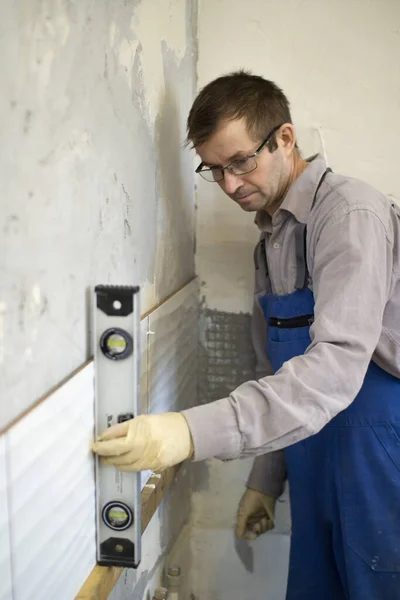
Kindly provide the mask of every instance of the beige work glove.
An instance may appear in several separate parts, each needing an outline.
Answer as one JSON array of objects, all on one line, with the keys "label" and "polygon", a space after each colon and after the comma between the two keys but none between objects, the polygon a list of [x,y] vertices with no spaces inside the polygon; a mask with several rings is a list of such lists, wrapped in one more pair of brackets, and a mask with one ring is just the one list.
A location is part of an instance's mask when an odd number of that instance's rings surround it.
[{"label": "beige work glove", "polygon": [[271,496],[266,495],[261,492],[248,488],[242,497],[238,508],[236,526],[236,536],[243,539],[254,540],[260,535],[274,528],[274,520],[276,499]]},{"label": "beige work glove", "polygon": [[152,470],[160,473],[167,468],[177,464],[192,456],[193,452],[193,445],[189,427],[182,413],[170,412],[162,414],[142,415],[135,418],[113,426],[109,428],[100,435],[92,446],[92,451],[104,458],[104,464],[114,466],[121,471],[133,471]]}]

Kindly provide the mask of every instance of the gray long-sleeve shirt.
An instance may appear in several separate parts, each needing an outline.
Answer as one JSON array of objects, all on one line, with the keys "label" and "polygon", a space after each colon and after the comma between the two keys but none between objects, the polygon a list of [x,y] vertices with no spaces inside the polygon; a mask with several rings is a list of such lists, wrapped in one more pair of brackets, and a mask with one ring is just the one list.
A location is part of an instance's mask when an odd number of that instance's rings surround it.
[{"label": "gray long-sleeve shirt", "polygon": [[[266,212],[258,213],[256,221],[265,240],[268,269],[268,278],[261,269],[256,271],[253,340],[257,358],[257,380],[244,383],[232,392],[229,397],[184,411],[193,438],[196,461],[211,457],[231,459],[253,455],[263,455],[256,460],[248,485],[279,496],[284,475],[281,449],[316,433],[353,401],[360,389],[371,358],[384,369],[400,379],[400,221],[398,209],[383,195],[364,182],[334,173],[327,173],[311,210],[312,201],[320,179],[326,168],[324,158],[318,155],[291,186],[279,209],[272,218]],[[304,354],[288,361],[273,375],[266,352],[266,325],[258,301],[259,296],[266,293],[285,294],[294,292],[297,268],[294,229],[298,222],[307,224],[307,260],[315,302],[315,318],[310,330],[311,343]]]}]

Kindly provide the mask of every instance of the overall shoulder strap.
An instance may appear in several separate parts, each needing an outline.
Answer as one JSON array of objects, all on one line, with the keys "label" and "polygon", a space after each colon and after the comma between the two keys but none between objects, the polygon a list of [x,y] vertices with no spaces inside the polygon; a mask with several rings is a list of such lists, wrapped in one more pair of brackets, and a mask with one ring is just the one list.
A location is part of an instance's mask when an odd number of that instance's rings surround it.
[{"label": "overall shoulder strap", "polygon": [[[308,284],[309,274],[307,264],[307,246],[306,241],[307,233],[307,229],[306,225],[302,223],[297,223],[295,230],[295,248],[296,254],[297,272],[295,286],[296,289],[302,289],[306,288]],[[312,201],[311,210],[314,206],[318,192],[328,172],[332,172],[332,168],[327,168],[319,182]]]},{"label": "overall shoulder strap", "polygon": [[308,279],[308,272],[306,260],[306,225],[302,223],[297,223],[295,230],[295,244],[296,260],[297,270],[295,286],[296,289],[302,289],[307,287]]}]

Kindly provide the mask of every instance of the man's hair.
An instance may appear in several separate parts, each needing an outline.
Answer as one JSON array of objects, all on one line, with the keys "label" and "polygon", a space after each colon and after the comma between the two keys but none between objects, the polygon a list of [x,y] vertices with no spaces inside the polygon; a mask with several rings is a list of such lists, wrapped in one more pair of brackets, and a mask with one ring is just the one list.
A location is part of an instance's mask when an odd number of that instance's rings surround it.
[{"label": "man's hair", "polygon": [[[256,141],[262,141],[273,128],[284,123],[292,123],[289,101],[281,89],[273,82],[252,74],[248,71],[240,70],[220,77],[207,84],[198,94],[191,108],[187,121],[187,143],[195,147],[199,146],[213,135],[222,121],[244,118],[250,135]],[[269,147],[271,152],[277,148],[275,136]]]}]

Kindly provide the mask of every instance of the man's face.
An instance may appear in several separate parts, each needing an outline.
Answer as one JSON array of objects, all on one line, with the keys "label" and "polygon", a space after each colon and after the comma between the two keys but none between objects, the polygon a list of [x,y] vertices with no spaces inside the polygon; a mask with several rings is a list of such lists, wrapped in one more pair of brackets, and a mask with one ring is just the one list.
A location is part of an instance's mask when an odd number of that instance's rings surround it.
[{"label": "man's face", "polygon": [[[224,179],[218,182],[220,188],[245,211],[250,211],[266,210],[273,207],[276,202],[280,200],[284,192],[290,173],[290,161],[277,132],[278,149],[271,153],[267,147],[256,157],[257,165],[256,169],[244,175],[236,175],[224,170]],[[248,133],[245,121],[240,119],[223,122],[215,133],[206,142],[195,148],[205,166],[226,166],[236,159],[245,157],[255,152],[263,140],[255,141]]]}]

